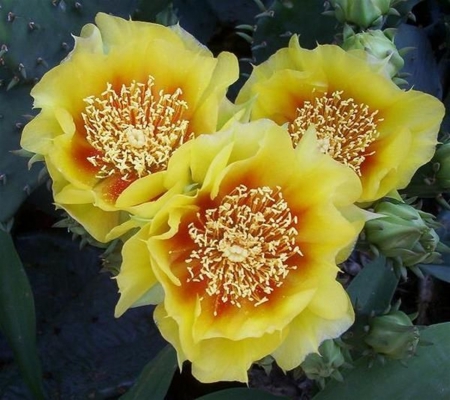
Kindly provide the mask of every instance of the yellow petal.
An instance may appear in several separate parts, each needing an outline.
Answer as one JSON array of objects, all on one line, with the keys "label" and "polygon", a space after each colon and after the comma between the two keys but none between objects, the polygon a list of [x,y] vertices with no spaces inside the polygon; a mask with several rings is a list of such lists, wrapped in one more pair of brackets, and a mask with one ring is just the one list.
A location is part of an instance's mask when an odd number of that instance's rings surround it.
[{"label": "yellow petal", "polygon": [[120,273],[115,277],[119,288],[120,298],[115,310],[115,316],[119,318],[127,309],[131,307],[150,289],[157,284],[156,278],[152,271],[150,259],[145,238],[149,232],[144,228],[137,234],[128,239],[125,243],[122,250],[122,256],[124,261],[121,266]]},{"label": "yellow petal", "polygon": [[284,341],[272,354],[279,366],[284,370],[290,370],[298,366],[305,358],[309,353],[318,353],[318,349],[320,345],[324,340],[338,337],[348,329],[353,324],[354,318],[353,310],[350,302],[348,299],[346,314],[343,316],[341,315],[335,319],[325,319],[317,315],[309,309],[301,313],[291,324],[289,328],[289,333]]},{"label": "yellow petal", "polygon": [[[250,120],[269,118],[278,124],[283,125],[294,134],[300,125],[295,125],[299,115],[303,115],[302,123],[315,123],[325,143],[320,147],[360,174],[363,190],[359,203],[375,201],[391,191],[405,187],[417,169],[432,158],[435,148],[439,127],[444,114],[444,107],[439,101],[431,96],[412,90],[406,92],[401,90],[381,71],[375,69],[368,60],[357,54],[346,52],[336,45],[319,45],[313,50],[302,49],[299,45],[297,36],[292,36],[288,48],[280,50],[254,69],[235,100],[239,105],[254,98]],[[343,114],[349,103],[367,111],[367,116],[361,118],[359,127],[366,126],[368,130],[359,128],[352,138],[352,146],[337,146],[341,139],[342,129],[351,129],[352,123],[343,118],[332,117],[329,113],[334,108]],[[331,96],[339,96],[340,100],[331,108],[324,107],[322,102]],[[311,112],[315,117],[306,117],[301,112]],[[402,135],[403,147],[399,146],[398,135]],[[377,134],[369,134],[372,123]]]},{"label": "yellow petal", "polygon": [[[58,205],[66,209],[81,223],[86,223],[89,230],[102,240],[114,237],[137,224],[125,221],[131,211],[141,212],[140,218],[150,218],[163,202],[157,199],[169,200],[169,196],[181,192],[191,184],[189,168],[173,167],[172,183],[164,178],[167,160],[180,145],[197,135],[216,132],[222,102],[226,100],[226,90],[238,77],[237,58],[229,52],[215,56],[179,26],[169,28],[158,24],[130,21],[100,13],[96,19],[97,26],[89,24],[83,28],[79,37],[75,39],[75,48],[63,62],[45,74],[32,90],[35,107],[41,109],[40,113],[24,130],[22,146],[44,156],[53,181],[53,189]],[[149,167],[142,171],[133,171],[120,155],[136,147],[123,125],[146,135],[153,135],[155,126],[162,129],[158,114],[145,115],[144,128],[126,115],[133,115],[121,92],[146,87],[145,98],[155,106],[161,103],[169,113],[173,108],[169,105],[179,100],[179,108],[170,129],[179,124],[184,136],[174,141],[173,148],[162,146],[163,161],[158,162],[154,169]],[[113,105],[107,104],[112,92],[118,97]],[[86,221],[94,214],[98,217],[97,221]],[[140,160],[132,159],[132,165],[139,164]],[[101,110],[106,110],[105,119]],[[106,227],[112,231],[105,232]]]},{"label": "yellow petal", "polygon": [[192,362],[192,374],[203,383],[222,381],[233,381],[248,382],[247,372],[254,360],[258,360],[269,354],[270,350],[277,347],[283,338],[283,334],[279,332],[268,334],[256,339],[233,341],[221,338],[205,340],[195,345],[190,337],[189,326],[193,319],[187,319],[181,327],[167,313],[161,305],[156,308],[154,316],[156,323],[162,334],[177,350],[178,358],[180,365],[186,358]]},{"label": "yellow petal", "polygon": [[28,123],[23,129],[20,143],[22,148],[35,153],[46,155],[51,147],[55,136],[62,133],[60,125],[58,121],[52,113],[48,112],[41,112]]}]

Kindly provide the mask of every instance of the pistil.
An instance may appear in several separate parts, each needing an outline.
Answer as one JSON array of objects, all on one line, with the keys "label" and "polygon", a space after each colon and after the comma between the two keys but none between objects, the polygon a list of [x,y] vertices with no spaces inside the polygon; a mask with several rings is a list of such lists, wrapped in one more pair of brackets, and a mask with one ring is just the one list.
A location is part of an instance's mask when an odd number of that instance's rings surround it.
[{"label": "pistil", "polygon": [[289,273],[298,267],[290,262],[291,257],[302,254],[296,243],[298,219],[291,211],[279,187],[273,189],[266,186],[248,189],[245,185],[241,185],[224,197],[218,206],[198,213],[196,222],[191,223],[188,228],[189,234],[196,246],[187,260],[189,275],[188,282],[206,283],[206,296],[216,297],[214,314],[218,315],[218,309],[221,304],[228,304],[241,308],[244,301],[250,302],[257,306],[269,301],[271,294],[282,286]]}]

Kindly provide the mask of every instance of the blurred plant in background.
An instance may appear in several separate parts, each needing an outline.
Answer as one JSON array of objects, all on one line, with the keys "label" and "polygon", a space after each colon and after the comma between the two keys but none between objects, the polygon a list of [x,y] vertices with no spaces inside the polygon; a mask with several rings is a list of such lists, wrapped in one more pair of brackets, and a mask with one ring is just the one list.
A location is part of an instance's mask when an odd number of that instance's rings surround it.
[{"label": "blurred plant in background", "polygon": [[0,394],[1,398],[184,399],[312,398],[316,399],[449,398],[447,372],[450,365],[450,258],[448,252],[450,217],[449,117],[443,113],[449,107],[450,4],[443,0],[247,0],[243,1],[143,0],[3,0],[0,10]]}]

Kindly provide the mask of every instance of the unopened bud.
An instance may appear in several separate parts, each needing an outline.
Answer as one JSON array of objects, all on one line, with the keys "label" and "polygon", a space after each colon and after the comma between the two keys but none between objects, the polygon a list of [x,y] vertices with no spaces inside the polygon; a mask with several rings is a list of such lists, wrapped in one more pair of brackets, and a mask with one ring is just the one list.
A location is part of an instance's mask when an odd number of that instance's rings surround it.
[{"label": "unopened bud", "polygon": [[447,191],[450,187],[450,143],[445,143],[438,148],[432,160],[439,165],[436,172],[436,178],[437,184],[444,190],[442,191]]},{"label": "unopened bud", "polygon": [[376,213],[385,216],[380,218],[371,220],[366,223],[365,230],[367,240],[371,245],[375,246],[378,251],[387,257],[393,258],[401,262],[401,265],[408,266],[412,266],[419,263],[428,263],[439,262],[441,256],[436,250],[440,242],[439,237],[433,228],[436,224],[432,215],[418,210],[408,204],[397,202],[384,201],[377,204],[374,209]]},{"label": "unopened bud", "polygon": [[386,16],[389,12],[392,4],[395,0],[332,0],[330,1],[335,10],[335,16],[340,22],[355,25],[361,28],[366,29],[370,27],[381,27],[383,24]]},{"label": "unopened bud", "polygon": [[339,371],[340,368],[346,365],[346,360],[339,345],[335,341],[330,339],[323,342],[319,348],[319,354],[315,353],[309,354],[301,365],[301,367],[307,377],[310,379],[316,380],[320,386],[324,386],[325,378],[331,377],[337,380],[342,380],[342,377]]},{"label": "unopened bud", "polygon": [[341,46],[347,51],[356,49],[365,51],[371,57],[369,61],[373,62],[377,65],[391,78],[398,74],[398,72],[404,67],[404,61],[397,49],[393,41],[394,33],[392,30],[383,31],[379,30],[369,30],[361,33],[349,35]]},{"label": "unopened bud", "polygon": [[369,331],[364,340],[375,352],[392,359],[403,360],[408,358],[414,355],[420,338],[419,328],[413,325],[409,317],[401,311],[396,310],[384,315],[371,318],[369,323],[370,327]]}]

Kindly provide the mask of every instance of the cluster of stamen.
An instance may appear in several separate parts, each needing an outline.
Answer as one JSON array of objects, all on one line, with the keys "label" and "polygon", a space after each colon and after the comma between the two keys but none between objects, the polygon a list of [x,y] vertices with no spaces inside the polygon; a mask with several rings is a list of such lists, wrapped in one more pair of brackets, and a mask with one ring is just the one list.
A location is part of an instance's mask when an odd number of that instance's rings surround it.
[{"label": "cluster of stamen", "polygon": [[269,297],[274,290],[282,285],[290,271],[296,269],[296,265],[291,265],[287,262],[293,255],[303,255],[296,243],[298,218],[291,211],[279,187],[274,190],[266,186],[249,189],[241,184],[228,195],[224,196],[218,207],[209,209],[197,214],[197,221],[188,225],[188,232],[196,247],[187,259],[189,275],[188,282],[202,282],[206,284],[206,294],[215,298],[215,316],[219,306],[227,303],[240,308],[245,300],[257,306],[269,301]]},{"label": "cluster of stamen", "polygon": [[146,83],[132,81],[130,85],[122,85],[119,91],[115,91],[111,84],[107,83],[107,88],[99,97],[91,96],[84,99],[87,105],[82,115],[86,132],[86,139],[98,153],[88,158],[89,162],[99,169],[97,177],[102,178],[117,174],[121,175],[122,179],[128,180],[164,170],[173,152],[182,144],[193,137],[193,133],[188,134],[188,120],[182,118],[188,107],[186,102],[181,99],[182,90],[178,88],[171,94],[165,93],[161,90],[156,95],[154,88],[154,79],[150,75]]},{"label": "cluster of stamen", "polygon": [[311,124],[315,125],[319,145],[322,152],[327,153],[336,160],[352,168],[357,174],[361,175],[360,167],[367,157],[375,153],[368,148],[379,137],[377,126],[383,119],[377,118],[378,110],[372,111],[365,103],[357,103],[353,98],[343,99],[341,95],[344,91],[335,91],[330,96],[326,93],[315,98],[313,102],[305,101],[302,107],[297,109],[297,117],[288,128],[295,146]]}]

